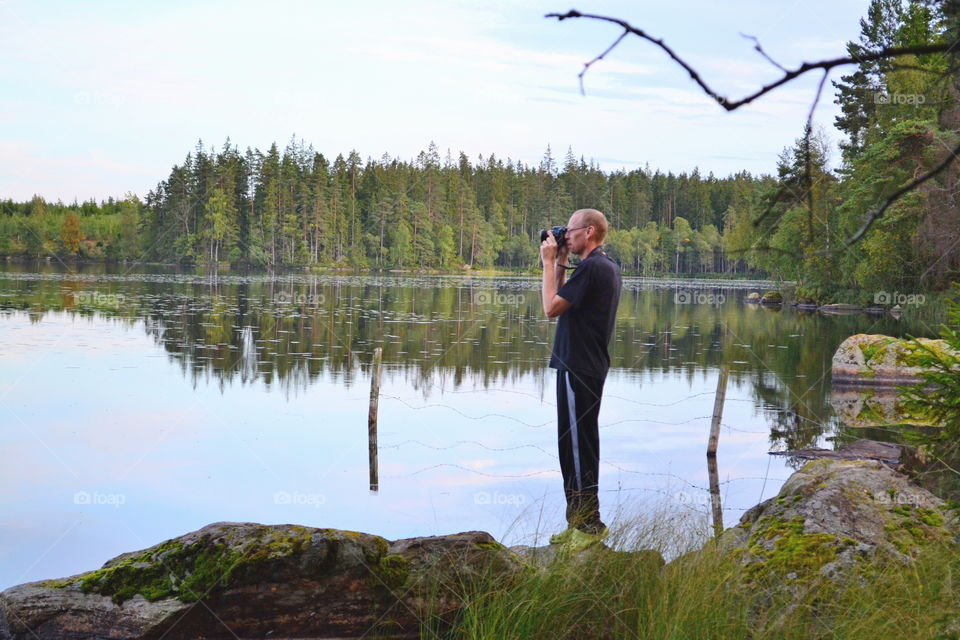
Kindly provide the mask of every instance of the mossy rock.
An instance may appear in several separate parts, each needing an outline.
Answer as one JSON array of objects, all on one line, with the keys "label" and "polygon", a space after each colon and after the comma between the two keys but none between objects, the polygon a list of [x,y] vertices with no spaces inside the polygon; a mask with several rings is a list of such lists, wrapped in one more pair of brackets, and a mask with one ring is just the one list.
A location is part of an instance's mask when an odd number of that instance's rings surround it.
[{"label": "mossy rock", "polygon": [[764,293],[760,300],[761,304],[783,304],[783,296],[779,291],[771,290]]},{"label": "mossy rock", "polygon": [[102,568],[64,580],[48,581],[47,586],[63,588],[77,583],[82,592],[108,596],[118,605],[138,594],[151,602],[169,598],[191,603],[228,587],[256,582],[267,577],[273,580],[307,569],[323,574],[338,567],[376,564],[387,547],[387,541],[376,536],[332,529],[319,529],[295,525],[261,525],[249,523],[216,523],[180,538],[169,540],[142,551],[124,554],[107,562]]},{"label": "mossy rock", "polygon": [[185,639],[223,637],[227,628],[236,637],[417,637],[424,620],[440,625],[452,623],[478,590],[492,584],[507,585],[525,570],[522,562],[484,531],[392,541],[360,532],[292,525],[264,525],[253,523],[217,523],[143,550],[118,556],[97,570],[65,578],[18,585],[0,593],[0,638],[37,639],[104,637]]},{"label": "mossy rock", "polygon": [[860,384],[869,386],[890,387],[919,382],[924,371],[923,359],[930,352],[941,355],[952,354],[946,341],[921,338],[915,342],[878,334],[857,334],[844,340],[834,354],[832,361],[833,382],[842,386]]},{"label": "mossy rock", "polygon": [[877,461],[821,459],[809,462],[789,478],[777,496],[747,511],[738,526],[723,533],[719,541],[722,546],[736,555],[745,566],[744,580],[746,584],[777,590],[785,584],[838,579],[863,568],[868,560],[909,562],[930,543],[952,543],[960,533],[960,524],[944,502],[927,491],[910,483],[909,479]]}]

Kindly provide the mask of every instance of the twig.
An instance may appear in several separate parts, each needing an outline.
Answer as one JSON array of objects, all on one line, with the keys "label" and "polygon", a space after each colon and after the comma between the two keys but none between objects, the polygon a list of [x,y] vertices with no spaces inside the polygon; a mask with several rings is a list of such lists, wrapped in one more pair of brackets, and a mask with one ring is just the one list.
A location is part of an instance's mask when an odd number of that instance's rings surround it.
[{"label": "twig", "polygon": [[583,70],[578,75],[580,85],[581,95],[585,95],[585,92],[583,82],[583,78],[589,68],[595,63],[601,60],[621,42],[630,32],[625,30],[606,50],[585,64]]},{"label": "twig", "polygon": [[741,36],[754,42],[754,49],[774,66],[783,72],[788,74],[788,70],[770,57],[762,48],[757,37],[742,33],[740,33]]}]

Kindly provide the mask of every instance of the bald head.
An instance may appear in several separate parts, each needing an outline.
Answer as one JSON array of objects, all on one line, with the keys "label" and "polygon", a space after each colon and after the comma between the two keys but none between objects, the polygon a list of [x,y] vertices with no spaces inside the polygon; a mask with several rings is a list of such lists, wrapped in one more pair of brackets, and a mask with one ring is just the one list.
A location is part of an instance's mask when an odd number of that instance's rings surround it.
[{"label": "bald head", "polygon": [[599,244],[604,241],[608,228],[608,223],[606,218],[603,213],[595,209],[582,209],[575,211],[571,219],[577,221],[570,226],[592,226],[594,230],[593,240]]}]

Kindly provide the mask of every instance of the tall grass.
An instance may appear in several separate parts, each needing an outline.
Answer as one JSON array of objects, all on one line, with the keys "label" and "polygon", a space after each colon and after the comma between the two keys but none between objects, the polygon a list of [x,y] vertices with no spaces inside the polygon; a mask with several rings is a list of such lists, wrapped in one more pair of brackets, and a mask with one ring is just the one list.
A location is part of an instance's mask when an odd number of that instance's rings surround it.
[{"label": "tall grass", "polygon": [[[708,531],[704,522],[658,514],[621,523],[608,540],[609,549],[589,550],[525,572],[512,581],[493,580],[468,597],[453,630],[424,630],[423,637],[471,640],[498,640],[619,639],[640,640],[797,639],[960,638],[960,555],[956,546],[930,546],[912,563],[871,561],[855,568],[840,584],[816,574],[786,588],[782,578],[764,588],[751,584],[733,552],[711,542],[699,546]],[[674,560],[662,566],[653,554],[638,552],[653,549]]]}]

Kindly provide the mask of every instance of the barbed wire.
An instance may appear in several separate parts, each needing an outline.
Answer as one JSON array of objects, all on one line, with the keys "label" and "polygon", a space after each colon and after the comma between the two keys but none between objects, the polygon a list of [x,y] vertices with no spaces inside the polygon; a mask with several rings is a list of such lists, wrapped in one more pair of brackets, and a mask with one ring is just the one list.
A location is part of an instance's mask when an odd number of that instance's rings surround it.
[{"label": "barbed wire", "polygon": [[[381,445],[377,448],[398,450],[407,446],[416,446],[435,451],[448,451],[459,447],[470,446],[493,452],[505,452],[532,449],[557,460],[558,454],[538,444],[528,443],[506,446],[493,446],[474,439],[463,439],[444,444],[432,444],[416,438],[409,438],[399,442]],[[537,429],[556,424],[555,416],[541,423],[533,423],[503,412],[489,412],[478,415],[472,415],[456,406],[441,402],[418,403],[416,399],[381,393],[382,398],[394,400],[415,411],[432,408],[449,410],[468,420],[479,421],[493,418],[512,421],[528,428]],[[559,468],[538,469],[519,473],[496,473],[453,462],[442,462],[402,474],[396,474],[391,477],[408,477],[443,469],[453,469],[488,478],[507,480],[559,474]],[[670,471],[650,471],[630,468],[621,463],[602,459],[600,467],[633,477],[658,478],[678,483],[689,490],[710,494],[710,488]],[[546,399],[550,394],[495,387],[468,389],[448,389],[438,383],[429,383],[443,394],[456,394],[460,395],[509,393],[534,399],[541,405],[557,406]],[[704,391],[685,395],[681,398],[667,402],[649,402],[613,394],[604,396],[604,400],[614,400],[632,405],[658,408],[675,407],[699,398],[715,398],[715,391]],[[713,419],[712,414],[698,415],[681,420],[661,420],[647,417],[622,419],[599,425],[600,430],[631,423],[664,425],[674,427]],[[685,498],[697,504],[689,504],[678,498],[676,493],[659,487],[621,487],[601,491],[606,493],[615,491],[648,492],[674,497],[679,504],[701,514],[706,503],[700,504],[700,498]],[[765,475],[728,477],[716,486],[726,487],[745,482],[761,482],[761,500],[769,482],[784,483],[786,478],[770,477],[770,459],[768,455]],[[768,430],[743,429],[721,421],[720,426],[731,432],[759,435],[770,434]],[[801,429],[824,428],[821,423],[798,414],[792,414],[805,422]],[[756,403],[752,398],[727,398],[725,402],[741,402]],[[724,511],[744,511],[751,507],[735,507],[721,506]],[[790,413],[781,409],[779,413]]]}]

